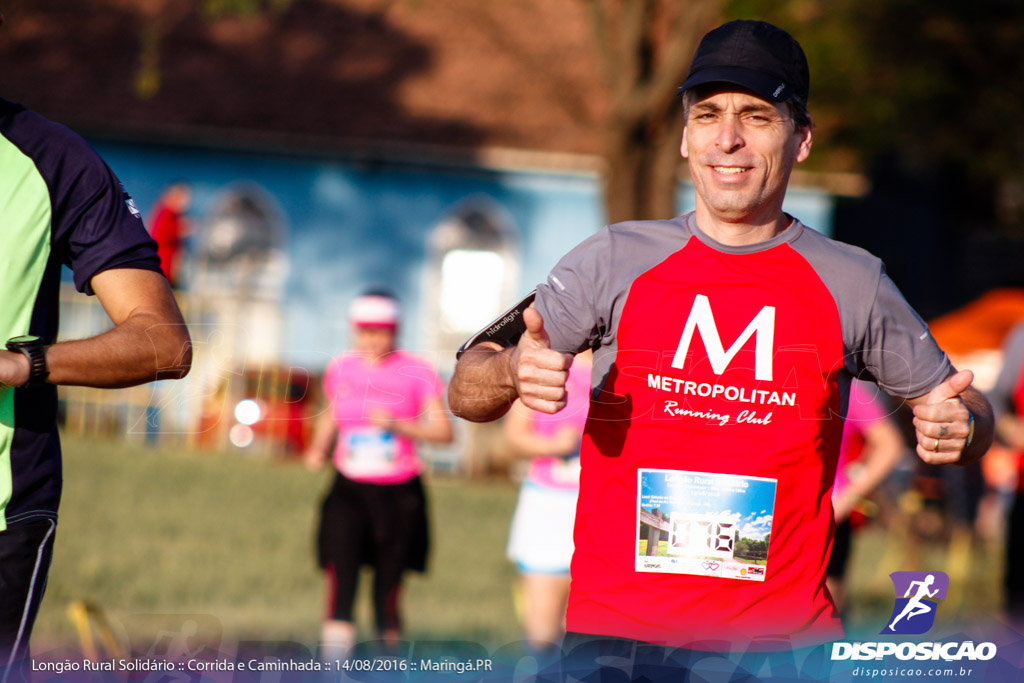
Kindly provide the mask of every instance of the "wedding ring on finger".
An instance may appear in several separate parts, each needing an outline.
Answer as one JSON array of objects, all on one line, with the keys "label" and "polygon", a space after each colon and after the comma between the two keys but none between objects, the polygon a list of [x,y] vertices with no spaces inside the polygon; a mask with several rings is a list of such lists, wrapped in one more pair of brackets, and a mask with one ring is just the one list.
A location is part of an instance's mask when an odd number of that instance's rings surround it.
[{"label": "wedding ring on finger", "polygon": [[934,447],[932,448],[933,452],[938,452],[939,448],[939,439],[935,439]]}]

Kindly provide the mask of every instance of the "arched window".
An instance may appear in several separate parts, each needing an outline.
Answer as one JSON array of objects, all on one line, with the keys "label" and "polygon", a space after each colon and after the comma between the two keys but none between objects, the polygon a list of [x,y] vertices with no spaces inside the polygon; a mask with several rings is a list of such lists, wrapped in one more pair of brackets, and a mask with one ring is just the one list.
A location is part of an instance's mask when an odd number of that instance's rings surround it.
[{"label": "arched window", "polygon": [[259,185],[247,182],[230,185],[214,198],[196,230],[191,266],[191,299],[195,317],[200,323],[222,330],[225,351],[230,354],[230,359],[221,359],[222,364],[235,366],[276,361],[281,349],[282,303],[289,262],[286,243],[287,229],[283,212],[272,195]]},{"label": "arched window", "polygon": [[426,327],[431,333],[433,351],[440,352],[441,365],[447,370],[454,362],[454,351],[470,336],[495,318],[511,304],[518,293],[519,279],[519,241],[511,220],[502,209],[486,198],[463,201],[434,230],[430,239],[430,257],[425,290],[428,294]]},{"label": "arched window", "polygon": [[194,257],[195,279],[208,292],[225,293],[246,298],[279,300],[287,272],[286,229],[283,213],[272,196],[260,186],[250,183],[239,183],[228,187],[215,199],[196,236],[196,247]]}]

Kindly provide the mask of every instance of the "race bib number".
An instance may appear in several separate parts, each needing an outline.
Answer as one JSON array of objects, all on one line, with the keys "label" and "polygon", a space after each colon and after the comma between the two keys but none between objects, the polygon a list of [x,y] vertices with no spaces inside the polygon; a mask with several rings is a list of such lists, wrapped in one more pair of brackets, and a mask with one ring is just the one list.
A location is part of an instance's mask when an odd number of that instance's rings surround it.
[{"label": "race bib number", "polygon": [[393,466],[397,453],[397,443],[392,433],[375,428],[350,432],[347,436],[347,457],[346,470],[353,476],[364,476],[376,475],[389,472]]},{"label": "race bib number", "polygon": [[702,575],[741,580],[764,581],[768,572],[768,556],[777,480],[757,477],[673,470],[639,469],[638,473],[637,550],[635,571]]}]

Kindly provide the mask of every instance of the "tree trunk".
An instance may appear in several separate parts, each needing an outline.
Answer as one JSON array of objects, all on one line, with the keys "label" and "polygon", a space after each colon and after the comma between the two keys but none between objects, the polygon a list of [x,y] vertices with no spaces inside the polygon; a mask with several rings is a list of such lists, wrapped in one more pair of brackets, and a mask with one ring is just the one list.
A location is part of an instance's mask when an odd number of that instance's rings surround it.
[{"label": "tree trunk", "polygon": [[609,224],[625,220],[670,218],[676,215],[679,172],[681,157],[679,152],[683,125],[681,107],[674,103],[677,110],[664,117],[657,125],[657,130],[648,130],[647,120],[629,130],[610,128],[606,131],[604,155],[607,166],[603,187],[605,207]]},{"label": "tree trunk", "polygon": [[676,90],[685,78],[693,52],[702,35],[717,22],[725,0],[695,0],[685,3],[650,0],[586,0],[597,46],[602,58],[611,99],[610,111],[604,126],[603,154],[607,169],[604,181],[604,199],[607,223],[626,220],[672,218],[677,212],[678,173],[681,159],[679,149],[684,120]]}]

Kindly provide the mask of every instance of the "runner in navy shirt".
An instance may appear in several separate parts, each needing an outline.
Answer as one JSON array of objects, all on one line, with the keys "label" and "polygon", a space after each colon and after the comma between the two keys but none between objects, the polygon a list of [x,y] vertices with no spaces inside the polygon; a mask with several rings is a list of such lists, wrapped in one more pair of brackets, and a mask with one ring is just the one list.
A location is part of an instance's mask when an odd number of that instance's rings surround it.
[{"label": "runner in navy shirt", "polygon": [[[28,640],[44,587],[52,550],[61,486],[61,461],[57,427],[57,384],[115,388],[186,375],[192,361],[188,334],[149,237],[133,203],[113,173],[83,139],[66,128],[46,120],[18,104],[0,99],[0,302],[0,342],[10,340],[0,354],[0,680],[13,680],[24,672],[16,665],[26,657]],[[98,297],[115,326],[94,338],[56,344],[61,265],[71,267],[77,290]]]}]

